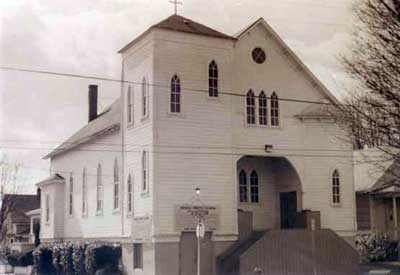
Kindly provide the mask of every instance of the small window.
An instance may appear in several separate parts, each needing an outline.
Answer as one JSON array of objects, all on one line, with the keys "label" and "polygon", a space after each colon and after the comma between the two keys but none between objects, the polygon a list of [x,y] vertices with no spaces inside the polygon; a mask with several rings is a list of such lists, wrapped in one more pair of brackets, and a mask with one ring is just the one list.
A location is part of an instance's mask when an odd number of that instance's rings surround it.
[{"label": "small window", "polygon": [[87,212],[87,191],[86,180],[87,182],[86,175],[86,170],[84,167],[82,175],[82,213],[84,216]]},{"label": "small window", "polygon": [[102,177],[101,166],[102,165],[98,164],[97,173],[96,199],[97,203],[96,204],[96,208],[97,212],[102,212],[103,208],[103,188]]},{"label": "small window", "polygon": [[216,63],[213,59],[209,65],[209,96],[212,97],[218,97],[218,68]]},{"label": "small window", "polygon": [[338,205],[341,203],[340,190],[340,177],[339,173],[337,169],[336,168],[332,174],[332,204],[337,205]]},{"label": "small window", "polygon": [[258,47],[256,48],[254,48],[252,52],[252,57],[255,63],[260,64],[264,63],[266,59],[266,55],[263,49],[262,49]]},{"label": "small window", "polygon": [[69,212],[68,212],[71,217],[73,214],[73,176],[71,172],[70,176],[69,193]]},{"label": "small window", "polygon": [[147,152],[145,151],[143,152],[142,161],[142,175],[143,179],[142,186],[142,191],[144,192],[148,190],[148,161]]},{"label": "small window", "polygon": [[257,171],[252,171],[252,172],[250,176],[250,192],[251,202],[254,203],[258,203],[259,201],[259,189],[258,180],[258,176],[256,172]]},{"label": "small window", "polygon": [[246,99],[246,108],[247,120],[247,124],[254,124],[256,123],[255,116],[255,98],[253,93],[251,89],[247,94]]},{"label": "small window", "polygon": [[45,198],[45,221],[48,222],[49,222],[50,218],[50,196],[47,194]]},{"label": "small window", "polygon": [[248,202],[248,198],[247,183],[247,176],[244,170],[241,170],[239,174],[239,190],[240,202]]},{"label": "small window", "polygon": [[148,85],[145,77],[144,79],[143,77],[142,82],[142,116],[145,117],[148,115]]},{"label": "small window", "polygon": [[115,159],[114,166],[114,192],[113,197],[114,205],[114,209],[118,209],[119,207],[119,180],[118,167],[118,163],[117,159]]},{"label": "small window", "polygon": [[170,104],[170,111],[173,113],[180,113],[181,111],[181,89],[180,80],[178,76],[176,75],[175,74],[171,80],[171,85]]},{"label": "small window", "polygon": [[128,87],[127,100],[127,116],[128,124],[132,124],[133,122],[134,117],[133,116],[133,100],[132,87],[130,86]]},{"label": "small window", "polygon": [[279,101],[278,97],[274,91],[272,95],[271,94],[271,98],[270,105],[271,103],[271,108],[270,113],[271,111],[271,126],[279,126],[280,123],[279,118]]},{"label": "small window", "polygon": [[127,187],[128,193],[128,197],[127,201],[128,205],[128,213],[130,213],[132,212],[133,204],[133,188],[132,177],[129,173]]},{"label": "small window", "polygon": [[133,243],[133,248],[134,264],[134,268],[137,269],[143,269],[143,245],[140,243],[135,243],[134,245]]},{"label": "small window", "polygon": [[267,125],[267,99],[264,92],[262,90],[261,93],[259,95],[259,124],[262,125]]}]

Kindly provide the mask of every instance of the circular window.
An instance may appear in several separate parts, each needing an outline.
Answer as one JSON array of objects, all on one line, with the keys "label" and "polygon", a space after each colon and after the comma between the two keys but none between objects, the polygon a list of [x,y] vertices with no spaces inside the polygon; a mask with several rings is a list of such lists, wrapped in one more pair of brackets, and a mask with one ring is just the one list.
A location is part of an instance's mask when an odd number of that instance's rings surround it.
[{"label": "circular window", "polygon": [[254,48],[252,52],[252,57],[254,61],[258,64],[260,64],[264,63],[266,59],[266,55],[263,49],[262,49],[258,47],[256,48]]}]

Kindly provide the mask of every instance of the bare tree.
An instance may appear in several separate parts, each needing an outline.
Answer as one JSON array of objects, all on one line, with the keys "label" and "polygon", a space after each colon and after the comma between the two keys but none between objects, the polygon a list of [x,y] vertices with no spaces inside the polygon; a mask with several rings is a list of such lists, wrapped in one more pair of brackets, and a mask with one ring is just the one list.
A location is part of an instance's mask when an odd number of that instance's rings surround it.
[{"label": "bare tree", "polygon": [[9,194],[14,194],[18,192],[17,176],[19,171],[20,165],[16,163],[9,164],[7,161],[3,159],[0,162],[1,175],[0,180],[0,206],[1,204],[0,211],[0,243],[2,243],[4,239],[7,230],[6,225],[7,227],[7,219],[12,210],[13,212],[14,202],[14,197]]},{"label": "bare tree", "polygon": [[[348,74],[356,81],[356,85],[350,91],[343,105],[337,106],[340,111],[334,113],[338,123],[346,130],[356,148],[374,147],[383,152],[384,159],[377,159],[376,163],[389,160],[400,160],[399,150],[400,146],[400,0],[362,0],[361,6],[357,6],[357,16],[360,21],[354,40],[354,44],[350,55],[343,57],[342,61]],[[400,170],[397,176],[400,180]]]}]

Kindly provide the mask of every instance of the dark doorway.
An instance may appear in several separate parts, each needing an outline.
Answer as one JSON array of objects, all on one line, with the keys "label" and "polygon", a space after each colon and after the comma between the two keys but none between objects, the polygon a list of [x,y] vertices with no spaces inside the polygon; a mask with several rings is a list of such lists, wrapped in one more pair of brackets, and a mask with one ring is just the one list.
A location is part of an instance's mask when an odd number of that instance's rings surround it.
[{"label": "dark doorway", "polygon": [[291,192],[286,192],[280,193],[280,211],[281,229],[287,229],[294,228],[295,226],[295,221],[297,209],[297,196],[295,191]]}]

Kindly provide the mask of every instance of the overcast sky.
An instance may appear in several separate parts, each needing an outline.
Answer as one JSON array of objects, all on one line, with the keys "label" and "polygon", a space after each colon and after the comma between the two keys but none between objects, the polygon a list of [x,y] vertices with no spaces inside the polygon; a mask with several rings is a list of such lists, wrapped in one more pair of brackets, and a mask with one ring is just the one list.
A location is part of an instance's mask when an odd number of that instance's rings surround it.
[{"label": "overcast sky", "polygon": [[[166,0],[37,0],[0,0],[0,65],[103,77],[119,78],[121,60],[117,51],[150,26],[173,14],[173,6]],[[34,184],[48,175],[49,162],[41,160],[43,156],[85,124],[87,120],[87,84],[99,84],[100,108],[104,108],[120,95],[118,84],[56,76],[48,76],[29,73],[0,71],[0,158],[7,158],[9,162],[18,162],[23,166],[18,179],[23,192],[33,192],[35,188]],[[179,7],[179,14],[229,34],[234,34],[260,17],[264,18],[314,73],[334,94],[339,96],[345,85],[345,75],[338,61],[339,55],[345,53],[351,41],[353,19],[354,0],[183,0],[184,5]]]}]

